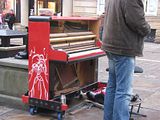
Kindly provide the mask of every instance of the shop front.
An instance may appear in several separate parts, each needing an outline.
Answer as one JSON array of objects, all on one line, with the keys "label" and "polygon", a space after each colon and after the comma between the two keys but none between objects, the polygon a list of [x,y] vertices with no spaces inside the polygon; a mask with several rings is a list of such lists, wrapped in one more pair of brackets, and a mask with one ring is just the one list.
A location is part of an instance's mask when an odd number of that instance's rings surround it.
[{"label": "shop front", "polygon": [[20,0],[1,0],[0,3],[0,14],[5,14],[6,13],[11,9],[13,9],[15,13],[16,17],[16,22],[20,22],[20,16],[21,18],[20,13]]},{"label": "shop front", "polygon": [[35,10],[34,8],[34,14],[37,15],[53,15],[59,13],[61,13],[61,0],[35,0],[35,5],[34,6]]},{"label": "shop front", "polygon": [[0,3],[0,12],[1,14],[3,10],[8,11],[11,9],[14,9],[14,6],[15,0],[1,0]]}]

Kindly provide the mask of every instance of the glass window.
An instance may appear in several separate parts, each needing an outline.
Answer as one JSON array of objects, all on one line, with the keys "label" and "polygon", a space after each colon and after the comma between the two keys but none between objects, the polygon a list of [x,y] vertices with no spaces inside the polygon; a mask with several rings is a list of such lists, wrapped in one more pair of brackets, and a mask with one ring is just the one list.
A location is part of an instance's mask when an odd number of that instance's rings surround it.
[{"label": "glass window", "polygon": [[158,8],[158,0],[143,0],[144,4],[144,9],[146,16],[157,16]]},{"label": "glass window", "polygon": [[13,5],[14,1],[12,0],[0,0],[0,13],[2,13],[2,10],[9,11],[11,9],[13,9]]},{"label": "glass window", "polygon": [[98,15],[100,15],[105,12],[105,0],[97,0],[97,11]]},{"label": "glass window", "polygon": [[47,15],[45,14],[49,15],[47,14],[52,15],[57,12],[58,9],[56,8],[60,6],[57,6],[57,4],[60,3],[58,2],[62,0],[50,0],[46,1],[42,0],[37,0],[37,10],[36,10],[38,14],[39,15],[43,15],[41,14]]},{"label": "glass window", "polygon": [[38,8],[43,8],[43,3],[44,5],[43,1],[38,1]]},{"label": "glass window", "polygon": [[1,11],[5,9],[5,0],[1,0],[0,3],[0,13],[1,13],[3,12]]}]

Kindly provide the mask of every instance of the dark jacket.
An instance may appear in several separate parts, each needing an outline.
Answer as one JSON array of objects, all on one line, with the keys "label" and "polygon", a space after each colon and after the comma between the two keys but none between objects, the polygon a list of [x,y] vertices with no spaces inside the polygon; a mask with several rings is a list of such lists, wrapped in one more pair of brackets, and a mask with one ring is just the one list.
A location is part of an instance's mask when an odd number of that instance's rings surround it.
[{"label": "dark jacket", "polygon": [[104,26],[103,37],[102,41],[103,39],[102,49],[108,52],[109,52],[120,55],[133,56],[142,56],[143,44],[143,39],[150,31],[150,27],[146,21],[145,22],[144,10],[142,0],[106,0],[106,8]]},{"label": "dark jacket", "polygon": [[11,23],[11,24],[15,23],[15,21],[16,19],[14,14],[8,13],[6,15],[5,22]]}]

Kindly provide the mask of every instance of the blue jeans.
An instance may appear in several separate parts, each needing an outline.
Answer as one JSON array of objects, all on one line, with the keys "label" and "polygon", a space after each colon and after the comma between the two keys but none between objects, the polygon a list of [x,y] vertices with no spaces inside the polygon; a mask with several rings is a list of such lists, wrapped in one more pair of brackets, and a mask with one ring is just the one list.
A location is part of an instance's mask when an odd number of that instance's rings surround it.
[{"label": "blue jeans", "polygon": [[111,53],[107,53],[109,61],[109,78],[107,86],[105,98],[104,103],[104,120],[129,120],[129,105],[131,97],[132,89],[132,83],[134,71],[135,63],[135,57],[122,56],[113,54]]}]

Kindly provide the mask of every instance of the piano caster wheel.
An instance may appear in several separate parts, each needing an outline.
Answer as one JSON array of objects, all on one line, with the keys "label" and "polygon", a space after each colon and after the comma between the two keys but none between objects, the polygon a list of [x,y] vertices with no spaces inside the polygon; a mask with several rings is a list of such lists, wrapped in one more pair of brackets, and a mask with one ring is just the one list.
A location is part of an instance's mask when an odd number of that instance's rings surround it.
[{"label": "piano caster wheel", "polygon": [[32,106],[30,106],[29,111],[29,112],[31,115],[35,115],[37,112],[37,108]]}]

